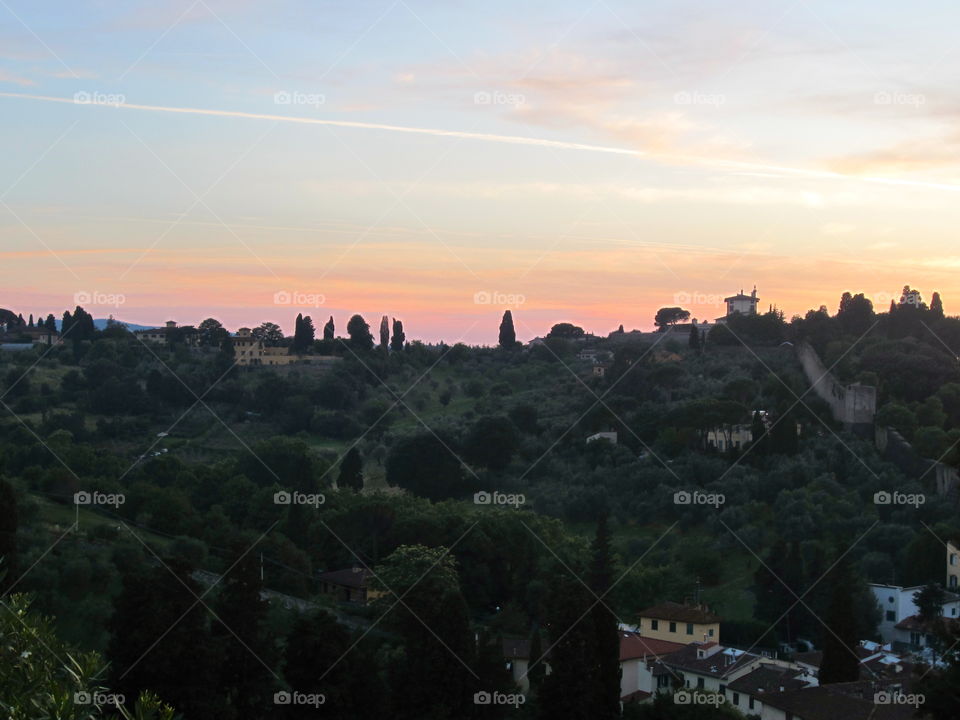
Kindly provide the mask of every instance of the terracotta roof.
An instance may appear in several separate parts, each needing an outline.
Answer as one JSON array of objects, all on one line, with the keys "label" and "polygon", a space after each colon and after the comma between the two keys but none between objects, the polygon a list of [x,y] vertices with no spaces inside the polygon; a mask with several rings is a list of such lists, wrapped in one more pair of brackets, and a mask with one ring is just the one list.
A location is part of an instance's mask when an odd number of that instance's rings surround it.
[{"label": "terracotta roof", "polygon": [[835,720],[839,718],[846,720],[906,720],[914,717],[914,707],[906,705],[887,705],[873,703],[874,686],[866,681],[855,683],[841,683],[765,695],[762,701],[764,705],[792,713],[797,720]]},{"label": "terracotta roof", "polygon": [[[911,615],[895,625],[895,629],[912,631],[929,632],[932,630],[931,623],[923,621],[919,615]],[[960,626],[960,622],[956,619],[950,618],[938,618],[945,625],[953,625]]]},{"label": "terracotta roof", "polygon": [[638,613],[640,617],[659,619],[681,622],[704,623],[720,623],[720,617],[701,607],[667,601],[648,608]]},{"label": "terracotta roof", "polygon": [[[669,667],[692,672],[701,675],[719,678],[724,678],[736,670],[745,668],[761,659],[759,655],[726,649],[716,651],[708,657],[702,658],[698,657],[698,651],[704,649],[704,645],[700,643],[691,643],[680,650],[658,659],[658,665],[665,665]],[[661,674],[655,669],[654,674]]]},{"label": "terracotta roof", "polygon": [[764,665],[729,683],[728,688],[733,691],[755,696],[762,693],[773,693],[796,690],[806,687],[808,683],[801,679],[803,675],[802,671],[774,666]]},{"label": "terracotta roof", "polygon": [[620,631],[620,661],[642,658],[668,655],[684,648],[684,644],[641,636],[639,633]]},{"label": "terracotta roof", "polygon": [[318,574],[318,579],[322,581],[346,587],[362,589],[368,587],[370,579],[373,577],[372,571],[362,568],[348,568],[340,570],[326,572]]},{"label": "terracotta roof", "polygon": [[625,703],[638,702],[642,702],[652,697],[652,693],[640,690],[638,690],[621,697],[621,702]]}]

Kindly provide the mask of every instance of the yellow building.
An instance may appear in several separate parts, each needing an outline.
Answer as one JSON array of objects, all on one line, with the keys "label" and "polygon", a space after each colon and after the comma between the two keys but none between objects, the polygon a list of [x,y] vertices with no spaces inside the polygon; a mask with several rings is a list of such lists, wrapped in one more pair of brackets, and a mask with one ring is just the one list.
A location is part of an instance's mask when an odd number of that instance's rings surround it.
[{"label": "yellow building", "polygon": [[956,592],[960,586],[960,547],[955,543],[947,541],[947,558],[946,587],[950,590]]},{"label": "yellow building", "polygon": [[280,347],[265,347],[262,341],[252,335],[252,331],[248,328],[240,328],[233,340],[235,356],[237,364],[242,366],[259,365],[288,365],[300,361],[300,356],[290,354],[288,348]]},{"label": "yellow building", "polygon": [[682,604],[666,601],[639,612],[638,630],[641,636],[686,644],[693,642],[720,642],[720,618],[712,613],[704,606]]}]

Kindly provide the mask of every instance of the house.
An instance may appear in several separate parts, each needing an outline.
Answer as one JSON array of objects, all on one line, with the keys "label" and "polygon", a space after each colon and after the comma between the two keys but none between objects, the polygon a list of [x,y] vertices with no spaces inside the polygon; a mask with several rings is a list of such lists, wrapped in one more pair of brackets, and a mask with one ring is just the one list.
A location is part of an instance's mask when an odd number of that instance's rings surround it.
[{"label": "house", "polygon": [[239,329],[233,340],[235,358],[238,365],[245,366],[278,365],[288,365],[298,362],[301,358],[297,355],[290,354],[288,348],[265,346],[262,340],[254,336],[249,328],[244,327]]},{"label": "house", "polygon": [[[881,619],[877,629],[885,643],[900,643],[911,645],[922,645],[923,643],[913,643],[910,634],[916,630],[905,627],[898,630],[897,626],[910,618],[919,614],[919,609],[913,599],[914,594],[922,590],[923,586],[906,587],[894,585],[871,583],[869,586],[881,611]],[[960,595],[946,591],[943,609],[943,616],[948,619],[960,619]]]},{"label": "house", "polygon": [[756,315],[759,302],[756,286],[750,295],[746,295],[742,290],[736,295],[725,298],[724,302],[726,306],[726,316],[715,319],[717,323],[724,323],[731,316],[735,314],[746,315]]},{"label": "house", "polygon": [[707,610],[705,606],[683,604],[667,601],[648,608],[639,613],[638,631],[646,637],[675,642],[686,643],[696,640],[720,642],[720,618]]},{"label": "house", "polygon": [[355,604],[367,604],[378,597],[382,596],[385,592],[370,588],[373,572],[365,568],[354,567],[339,570],[321,573],[318,576],[321,592],[331,596],[340,602],[347,602]]},{"label": "house", "polygon": [[727,704],[731,705],[745,714],[761,714],[765,697],[770,694],[796,690],[819,684],[816,677],[803,668],[794,668],[771,665],[763,665],[729,683],[726,687],[725,699]]},{"label": "house", "polygon": [[764,663],[770,661],[762,656],[733,648],[726,648],[713,641],[698,641],[689,644],[677,652],[655,659],[652,664],[652,673],[656,680],[657,692],[670,693],[682,688],[725,695],[727,687],[733,681],[748,674]]},{"label": "house", "polygon": [[[883,645],[870,641],[861,641],[855,652],[860,662],[860,679],[865,681],[907,683],[913,671],[914,665],[895,652],[890,644]],[[811,651],[795,655],[794,660],[795,664],[813,676],[818,678],[823,656],[822,651]]]},{"label": "house", "polygon": [[886,688],[869,682],[859,681],[848,683],[840,683],[790,690],[764,695],[761,720],[835,720],[839,718],[846,720],[906,720],[914,717],[916,707],[908,704],[876,702],[877,692],[903,692],[897,686],[890,686]]},{"label": "house", "polygon": [[587,437],[585,442],[588,444],[600,440],[608,442],[615,445],[618,441],[618,433],[615,431],[607,431],[605,432],[599,432]]},{"label": "house", "polygon": [[653,674],[653,661],[683,649],[684,644],[642,636],[640,633],[620,630],[621,699],[625,702],[640,702],[650,699],[656,691],[656,679]]},{"label": "house", "polygon": [[951,541],[947,541],[946,580],[946,585],[947,589],[955,591],[960,589],[960,546]]},{"label": "house", "polygon": [[906,618],[894,626],[892,646],[896,650],[924,655],[934,651],[938,648],[937,637],[945,631],[950,632],[960,630],[960,620],[954,618],[942,617],[932,621],[926,621],[918,614]]},{"label": "house", "polygon": [[577,353],[577,358],[581,360],[586,360],[596,362],[599,352],[601,352],[596,349],[592,348],[584,348]]},{"label": "house", "polygon": [[188,345],[196,345],[198,342],[198,333],[195,328],[187,326],[179,327],[176,321],[170,320],[165,323],[164,327],[160,328],[153,328],[142,330],[135,330],[134,334],[138,339],[147,344],[164,345],[169,343],[175,338],[183,342]]},{"label": "house", "polygon": [[721,452],[726,452],[727,450],[742,449],[750,445],[753,441],[752,426],[748,425],[739,424],[733,425],[726,429],[722,428],[716,428],[708,431],[706,438],[707,447],[711,447]]}]

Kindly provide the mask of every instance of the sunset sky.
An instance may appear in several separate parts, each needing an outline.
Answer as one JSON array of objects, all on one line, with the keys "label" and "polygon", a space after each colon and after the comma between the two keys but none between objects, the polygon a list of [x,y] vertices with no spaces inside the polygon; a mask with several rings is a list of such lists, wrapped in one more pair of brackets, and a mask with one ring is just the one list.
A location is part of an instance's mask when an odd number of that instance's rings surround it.
[{"label": "sunset sky", "polygon": [[143,324],[218,318],[231,329],[273,320],[290,332],[297,312],[336,319],[339,332],[354,311],[376,326],[383,313],[403,319],[409,338],[493,344],[502,309],[513,308],[520,340],[543,334],[557,321],[573,321],[594,332],[651,327],[656,308],[680,303],[700,319],[722,315],[722,297],[757,285],[763,309],[774,303],[789,316],[826,303],[834,312],[842,291],[865,292],[885,307],[904,284],[942,293],[948,314],[960,313],[960,50],[956,42],[956,2],[822,1],[473,2],[421,0],[327,2],[184,0],[157,3],[0,0],[0,250],[4,271],[2,306],[23,313],[61,313],[85,296],[89,312]]}]

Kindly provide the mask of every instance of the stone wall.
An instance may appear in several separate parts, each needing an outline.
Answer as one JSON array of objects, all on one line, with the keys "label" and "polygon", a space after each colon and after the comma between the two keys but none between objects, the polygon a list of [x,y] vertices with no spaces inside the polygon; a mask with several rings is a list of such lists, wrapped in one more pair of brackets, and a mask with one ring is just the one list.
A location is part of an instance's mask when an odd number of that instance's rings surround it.
[{"label": "stone wall", "polygon": [[842,384],[825,367],[814,349],[806,342],[798,344],[796,349],[798,357],[815,394],[829,405],[834,419],[842,423],[846,429],[865,435],[872,433],[877,403],[877,388],[856,383],[849,385]]}]

